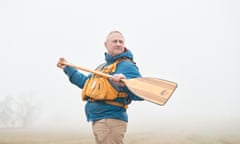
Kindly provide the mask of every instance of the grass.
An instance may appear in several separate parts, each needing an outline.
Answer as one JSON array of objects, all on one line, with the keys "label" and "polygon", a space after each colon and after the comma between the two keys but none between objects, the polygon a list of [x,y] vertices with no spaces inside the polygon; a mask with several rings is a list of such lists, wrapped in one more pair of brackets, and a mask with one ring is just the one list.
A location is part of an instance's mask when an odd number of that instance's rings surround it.
[{"label": "grass", "polygon": [[[90,132],[84,133],[80,131],[63,131],[43,130],[21,129],[0,129],[0,144],[94,144],[94,138]],[[240,139],[239,135],[210,134],[200,133],[196,134],[184,133],[178,134],[180,133],[165,133],[161,132],[161,133],[152,132],[150,133],[127,133],[125,139],[125,144],[240,144]]]}]

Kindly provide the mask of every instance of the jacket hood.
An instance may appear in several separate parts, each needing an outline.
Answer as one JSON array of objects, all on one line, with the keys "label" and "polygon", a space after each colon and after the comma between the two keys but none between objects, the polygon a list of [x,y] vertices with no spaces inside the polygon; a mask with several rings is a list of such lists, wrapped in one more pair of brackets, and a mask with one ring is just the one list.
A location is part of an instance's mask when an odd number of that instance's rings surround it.
[{"label": "jacket hood", "polygon": [[128,58],[132,60],[133,62],[133,55],[131,51],[129,49],[125,48],[125,51],[122,53],[118,55],[114,56],[109,55],[106,51],[105,54],[105,59],[107,63],[112,63],[116,61],[117,59],[122,58]]}]

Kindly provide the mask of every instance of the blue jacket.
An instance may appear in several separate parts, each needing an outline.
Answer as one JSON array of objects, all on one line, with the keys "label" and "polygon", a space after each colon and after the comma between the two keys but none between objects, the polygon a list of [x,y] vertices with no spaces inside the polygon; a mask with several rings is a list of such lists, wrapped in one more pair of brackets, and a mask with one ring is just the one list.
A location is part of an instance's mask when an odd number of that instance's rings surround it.
[{"label": "blue jacket", "polygon": [[[125,108],[104,103],[105,102],[87,102],[85,106],[85,111],[87,119],[87,121],[94,121],[99,120],[105,118],[110,118],[122,120],[127,122],[128,120],[128,116]],[[141,75],[138,68],[133,62],[125,60],[126,61],[121,61],[117,66],[116,71],[113,73],[110,75],[122,73],[126,78],[127,79],[141,77]],[[92,74],[86,75],[85,75],[76,69],[68,66],[64,68],[64,71],[69,78],[70,82],[75,85],[82,89],[84,86],[85,82],[91,75]],[[125,98],[118,98],[114,101],[120,102],[124,104],[127,104],[133,100],[142,100],[144,99],[140,98],[131,92],[129,91],[127,87],[125,87],[113,86],[115,87],[120,91],[126,92],[129,95]],[[133,56],[131,52],[131,51],[126,49],[126,51],[118,55],[113,57],[106,53],[105,52],[105,57],[106,65],[109,65],[116,61],[117,59],[125,57],[129,58],[129,59],[133,60]]]}]

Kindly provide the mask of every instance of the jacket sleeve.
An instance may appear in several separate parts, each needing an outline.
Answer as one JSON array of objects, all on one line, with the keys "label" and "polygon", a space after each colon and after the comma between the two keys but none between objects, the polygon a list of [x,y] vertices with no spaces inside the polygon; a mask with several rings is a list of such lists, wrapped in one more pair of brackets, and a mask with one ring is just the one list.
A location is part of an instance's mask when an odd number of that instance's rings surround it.
[{"label": "jacket sleeve", "polygon": [[[126,79],[128,79],[142,77],[138,68],[135,64],[129,61],[121,61],[123,62],[119,63],[117,69],[115,73],[117,74],[119,73],[123,73],[121,74],[125,75]],[[125,86],[126,87],[120,87],[121,91],[127,92],[130,99],[133,100],[145,100],[141,98],[133,93]]]},{"label": "jacket sleeve", "polygon": [[63,70],[64,70],[65,73],[68,77],[70,82],[78,87],[82,89],[83,88],[85,83],[88,78],[89,77],[80,72],[76,69],[71,67],[66,66]]}]

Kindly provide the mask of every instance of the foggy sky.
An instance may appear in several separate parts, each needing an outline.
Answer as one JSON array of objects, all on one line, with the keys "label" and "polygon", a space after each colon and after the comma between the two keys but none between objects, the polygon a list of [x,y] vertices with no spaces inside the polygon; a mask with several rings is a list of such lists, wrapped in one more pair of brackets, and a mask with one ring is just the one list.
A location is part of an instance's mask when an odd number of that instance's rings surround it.
[{"label": "foggy sky", "polygon": [[[51,126],[68,125],[77,125],[81,127],[89,127],[84,114],[84,104],[80,97],[80,89],[70,83],[62,71],[55,66],[59,57],[65,57],[69,62],[92,69],[104,61],[104,55],[105,49],[103,43],[107,34],[112,30],[119,30],[124,34],[126,41],[126,46],[133,52],[135,60],[143,76],[159,78],[177,82],[178,88],[165,106],[160,106],[147,102],[133,102],[129,109],[129,123],[136,127],[141,124],[147,129],[162,123],[168,124],[189,123],[193,125],[199,122],[219,122],[234,123],[240,119],[239,106],[240,59],[239,55],[240,41],[240,2],[236,0],[205,0],[199,1],[187,0],[179,1],[175,0],[165,1],[151,0],[145,1],[137,0],[129,1],[125,0],[121,1],[104,0],[100,1],[94,0],[83,1],[43,0],[39,1],[25,0],[1,0],[0,5],[0,62],[1,66],[0,85],[0,100],[9,95],[17,97],[21,95],[33,95],[40,107],[38,124]],[[143,125],[147,123],[152,125]]]}]

